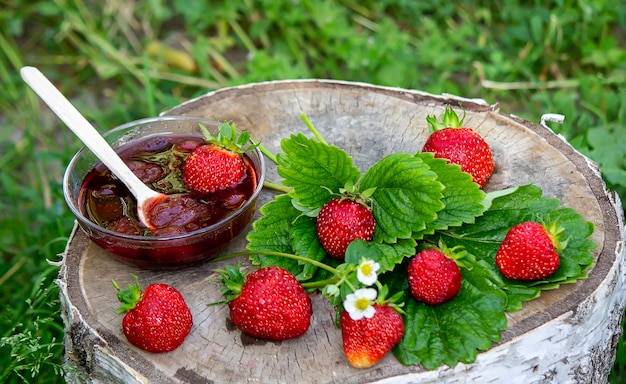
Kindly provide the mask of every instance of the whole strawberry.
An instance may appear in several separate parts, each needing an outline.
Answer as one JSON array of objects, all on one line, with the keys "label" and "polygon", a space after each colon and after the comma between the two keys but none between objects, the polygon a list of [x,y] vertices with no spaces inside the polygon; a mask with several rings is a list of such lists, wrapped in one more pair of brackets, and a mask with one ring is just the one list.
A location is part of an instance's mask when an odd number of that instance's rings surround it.
[{"label": "whole strawberry", "polygon": [[427,120],[431,134],[424,145],[422,152],[433,152],[436,158],[445,158],[448,162],[461,166],[461,170],[471,175],[474,182],[483,187],[494,172],[494,163],[491,150],[489,146],[483,138],[471,128],[463,127],[463,119],[459,120],[457,115],[452,108],[448,106],[442,117],[441,121],[438,121],[435,116],[428,116]]},{"label": "whole strawberry", "polygon": [[421,251],[410,260],[407,270],[409,287],[412,295],[417,301],[426,303],[432,305],[436,305],[450,300],[456,296],[461,288],[462,276],[459,268],[456,262],[446,254],[448,250],[444,248],[445,253],[441,250],[432,248]]},{"label": "whole strawberry", "polygon": [[387,305],[373,304],[374,314],[371,318],[363,317],[355,321],[346,310],[340,314],[340,322],[342,334],[344,354],[351,365],[356,368],[367,368],[372,366],[385,356],[402,338],[404,331],[404,324],[402,316],[392,307]]},{"label": "whole strawberry", "polygon": [[214,138],[202,124],[201,127],[207,143],[196,147],[185,162],[183,173],[183,180],[186,186],[193,192],[204,194],[211,193],[236,186],[244,179],[247,173],[247,167],[242,154],[255,146],[243,150],[243,146],[249,141],[249,134],[244,132],[238,136],[235,125],[225,122],[220,127],[218,133]]},{"label": "whole strawberry", "polygon": [[540,223],[529,221],[516,225],[509,229],[497,252],[495,260],[497,267],[506,278],[516,280],[541,280],[553,274],[560,265],[560,258],[557,250],[562,250],[566,244],[558,239],[561,229],[555,224],[545,227]]},{"label": "whole strawberry", "polygon": [[317,217],[317,234],[323,248],[332,256],[338,259],[344,259],[346,250],[349,244],[354,240],[358,238],[369,242],[373,237],[375,226],[375,220],[370,208],[363,203],[354,199],[346,197],[332,199],[323,205]]},{"label": "whole strawberry", "polygon": [[310,298],[296,278],[286,270],[279,267],[273,266],[262,268],[244,277],[238,267],[226,266],[224,270],[216,270],[222,275],[222,292],[229,306],[231,322],[243,332],[253,337],[274,340],[281,340],[299,337],[308,330],[312,313],[312,306]]},{"label": "whole strawberry", "polygon": [[146,351],[157,353],[172,351],[182,344],[189,333],[193,324],[191,312],[179,291],[167,284],[151,284],[142,292],[136,275],[134,287],[129,284],[127,290],[121,290],[114,280],[113,285],[118,290],[117,297],[122,304],[118,312],[120,314],[125,313],[122,322],[122,331],[130,343]]}]

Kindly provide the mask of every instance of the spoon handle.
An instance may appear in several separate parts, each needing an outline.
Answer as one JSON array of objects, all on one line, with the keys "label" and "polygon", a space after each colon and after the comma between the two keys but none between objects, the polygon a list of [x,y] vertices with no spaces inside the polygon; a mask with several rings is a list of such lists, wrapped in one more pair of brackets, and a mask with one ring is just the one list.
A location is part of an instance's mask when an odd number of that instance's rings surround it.
[{"label": "spoon handle", "polygon": [[36,67],[24,66],[20,71],[21,77],[38,95],[62,121],[66,124],[88,149],[92,151],[102,163],[108,167],[110,171],[126,184],[133,195],[139,200],[138,194],[145,195],[158,195],[158,192],[152,190],[148,187],[134,174],[100,134],[70,102]]}]

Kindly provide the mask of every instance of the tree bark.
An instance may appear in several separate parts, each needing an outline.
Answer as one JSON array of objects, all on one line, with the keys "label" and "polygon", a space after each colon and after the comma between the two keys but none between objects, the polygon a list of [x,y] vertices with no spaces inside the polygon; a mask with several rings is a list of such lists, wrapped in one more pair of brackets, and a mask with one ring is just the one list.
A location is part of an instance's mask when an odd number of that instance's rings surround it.
[{"label": "tree bark", "polygon": [[[492,147],[497,169],[484,190],[489,191],[531,183],[541,187],[545,196],[561,198],[563,206],[574,208],[596,227],[591,239],[599,246],[593,251],[595,263],[587,279],[542,293],[540,297],[524,304],[523,309],[508,314],[508,325],[500,341],[489,350],[479,354],[475,362],[428,371],[420,366],[403,366],[390,354],[371,369],[354,369],[344,360],[340,330],[334,326],[334,310],[318,295],[312,295],[314,313],[309,331],[298,339],[279,342],[262,341],[243,336],[229,321],[227,306],[206,306],[222,299],[213,271],[224,264],[216,262],[176,271],[149,271],[126,265],[114,259],[88,240],[80,230],[75,230],[68,243],[58,281],[66,330],[66,360],[75,367],[69,381],[77,382],[234,383],[251,382],[274,383],[304,382],[309,383],[488,383],[505,381],[509,383],[605,383],[614,361],[616,347],[621,334],[621,322],[626,304],[623,213],[618,196],[606,190],[596,165],[545,126],[500,113],[497,105],[448,95],[437,96],[416,91],[337,81],[302,80],[259,83],[214,91],[169,110],[164,114],[200,116],[220,120],[233,120],[240,130],[247,130],[274,154],[280,151],[280,140],[293,133],[308,131],[298,115],[304,111],[328,142],[346,150],[362,171],[367,169],[386,154],[402,151],[412,153],[419,151],[428,136],[426,115],[441,115],[447,103],[461,107],[467,112],[466,125],[475,129]],[[187,300],[194,317],[193,329],[181,347],[167,354],[152,354],[138,349],[128,343],[121,329],[121,316],[114,313],[118,305],[111,278],[122,284],[131,281],[130,273],[138,275],[142,287],[154,282],[167,283],[177,288]],[[246,229],[223,253],[244,250]],[[266,180],[280,182],[275,166],[268,160]],[[273,192],[263,191],[258,206],[274,198]]]}]

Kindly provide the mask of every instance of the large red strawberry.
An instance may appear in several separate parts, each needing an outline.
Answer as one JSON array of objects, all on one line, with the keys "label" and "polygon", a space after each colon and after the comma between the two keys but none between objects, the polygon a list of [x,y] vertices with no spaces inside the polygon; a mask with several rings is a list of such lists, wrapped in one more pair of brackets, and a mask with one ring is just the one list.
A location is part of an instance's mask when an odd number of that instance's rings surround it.
[{"label": "large red strawberry", "polygon": [[360,201],[347,197],[342,197],[332,199],[323,205],[317,217],[317,234],[323,248],[332,256],[339,259],[344,259],[346,250],[349,244],[354,240],[358,238],[369,242],[373,237],[375,226],[375,220],[370,208]]},{"label": "large red strawberry", "polygon": [[435,116],[428,116],[427,120],[431,134],[424,145],[422,152],[433,152],[435,157],[445,159],[449,162],[461,166],[461,170],[471,175],[474,182],[483,187],[494,172],[494,163],[491,150],[486,141],[477,133],[471,128],[463,127],[463,118],[459,120],[458,116],[451,107],[448,106],[441,118],[439,122]]},{"label": "large red strawberry", "polygon": [[254,337],[275,340],[281,340],[299,337],[308,330],[312,313],[312,304],[310,298],[296,278],[286,270],[279,267],[273,266],[262,268],[244,277],[238,267],[226,266],[224,270],[216,270],[222,275],[222,292],[229,306],[231,322],[243,332]]},{"label": "large red strawberry", "polygon": [[372,305],[375,311],[371,318],[363,317],[357,320],[352,319],[348,311],[342,312],[340,316],[344,353],[348,361],[353,367],[360,368],[367,368],[372,366],[385,356],[402,338],[404,331],[404,323],[401,315],[393,307],[386,305],[375,304]]},{"label": "large red strawberry", "polygon": [[248,148],[244,150],[243,146],[249,141],[249,135],[245,132],[238,135],[234,124],[225,122],[220,127],[216,136],[211,135],[205,127],[201,126],[207,143],[195,148],[185,162],[183,174],[184,183],[190,190],[199,193],[206,194],[233,187],[240,183],[246,175],[247,169],[243,154]]},{"label": "large red strawberry", "polygon": [[553,274],[560,265],[560,257],[557,251],[561,251],[566,246],[565,242],[560,242],[558,237],[562,230],[555,224],[545,227],[540,223],[529,221],[516,225],[509,229],[497,252],[495,260],[497,267],[506,278],[517,280],[541,280]]},{"label": "large red strawberry", "polygon": [[452,251],[445,249],[441,250],[432,248],[421,251],[410,260],[407,270],[409,287],[412,295],[416,300],[422,302],[432,305],[440,304],[450,300],[456,296],[461,289],[462,277],[460,270],[457,264],[447,253],[451,256]]},{"label": "large red strawberry", "polygon": [[192,315],[182,295],[174,288],[166,284],[152,283],[142,292],[137,279],[135,275],[135,286],[129,284],[127,290],[122,290],[113,280],[113,285],[118,291],[117,296],[122,304],[118,312],[125,314],[122,321],[122,331],[130,343],[144,350],[155,353],[172,351],[182,344],[184,340],[190,332],[193,324]]}]

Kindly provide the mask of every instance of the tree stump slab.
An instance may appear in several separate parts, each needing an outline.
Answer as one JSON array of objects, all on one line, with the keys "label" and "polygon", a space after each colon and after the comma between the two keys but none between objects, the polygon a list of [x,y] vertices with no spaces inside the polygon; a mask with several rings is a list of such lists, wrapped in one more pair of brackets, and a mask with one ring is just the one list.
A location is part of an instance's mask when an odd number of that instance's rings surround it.
[{"label": "tree stump slab", "polygon": [[[508,325],[500,341],[489,350],[478,354],[476,362],[428,371],[420,366],[402,366],[391,353],[371,369],[354,369],[346,362],[343,354],[340,330],[334,326],[334,309],[318,295],[312,295],[314,313],[309,331],[298,339],[272,343],[246,337],[230,323],[227,306],[206,306],[222,299],[213,271],[226,262],[210,262],[196,267],[175,271],[144,270],[121,263],[104,252],[77,229],[71,235],[57,282],[61,290],[62,313],[66,326],[66,360],[76,368],[68,379],[73,382],[164,383],[481,383],[605,383],[613,363],[625,306],[624,221],[619,197],[606,190],[596,165],[545,126],[500,113],[497,106],[483,101],[359,83],[318,80],[301,80],[258,83],[214,91],[169,110],[165,114],[198,116],[235,122],[239,129],[248,131],[274,154],[280,151],[280,140],[293,133],[308,131],[298,115],[304,111],[328,142],[346,150],[360,169],[365,170],[385,155],[400,151],[413,153],[421,148],[428,136],[426,115],[441,115],[447,103],[466,109],[466,124],[480,133],[492,147],[497,169],[484,190],[490,191],[531,183],[543,188],[544,196],[560,198],[564,206],[574,208],[596,226],[592,239],[598,246],[594,251],[595,263],[587,279],[542,293],[540,297],[524,304],[521,310],[507,314]],[[193,313],[194,327],[183,345],[168,354],[150,354],[130,345],[121,331],[121,316],[115,313],[118,304],[112,278],[122,285],[133,282],[130,274],[137,274],[142,287],[154,282],[169,283],[183,294]],[[223,253],[244,250],[247,228]],[[280,182],[275,166],[268,161],[267,180]],[[273,199],[275,193],[263,191],[258,206]]]}]

